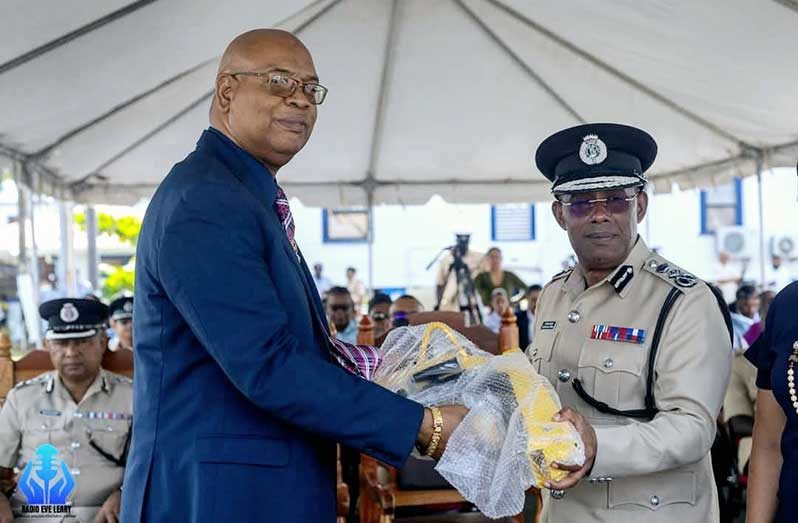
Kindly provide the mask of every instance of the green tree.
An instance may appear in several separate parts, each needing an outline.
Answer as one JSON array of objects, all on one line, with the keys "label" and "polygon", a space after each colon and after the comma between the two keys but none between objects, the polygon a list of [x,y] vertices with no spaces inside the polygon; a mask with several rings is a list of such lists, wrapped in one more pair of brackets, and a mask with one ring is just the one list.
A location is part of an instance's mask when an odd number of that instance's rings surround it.
[{"label": "green tree", "polygon": [[[97,226],[98,234],[105,234],[116,237],[121,241],[134,246],[136,245],[142,222],[134,216],[124,216],[115,218],[109,214],[99,212],[97,216]],[[114,267],[113,271],[105,275],[102,291],[105,298],[111,298],[124,291],[134,292],[134,259],[125,266]],[[75,213],[74,220],[84,232],[86,229],[86,220],[85,213]]]},{"label": "green tree", "polygon": [[[133,216],[124,216],[119,218],[115,218],[109,214],[101,212],[97,214],[97,226],[98,234],[106,234],[117,237],[122,241],[135,246],[137,242],[139,232],[141,227],[141,223],[139,219]],[[85,213],[76,213],[74,216],[74,222],[80,226],[82,231],[86,231],[86,220]]]},{"label": "green tree", "polygon": [[107,275],[103,283],[102,292],[105,297],[109,299],[125,291],[133,292],[134,288],[134,281],[135,273],[134,269],[127,266],[115,266],[113,272]]}]

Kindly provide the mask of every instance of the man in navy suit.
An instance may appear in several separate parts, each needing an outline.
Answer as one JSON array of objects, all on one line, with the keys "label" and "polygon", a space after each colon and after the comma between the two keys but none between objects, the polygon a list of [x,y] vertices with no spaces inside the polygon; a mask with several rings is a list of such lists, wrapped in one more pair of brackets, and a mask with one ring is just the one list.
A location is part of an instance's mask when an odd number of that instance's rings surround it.
[{"label": "man in navy suit", "polygon": [[154,195],[143,222],[137,251],[134,402],[137,413],[123,487],[122,521],[188,521],[331,522],[335,514],[335,441],[396,466],[403,464],[414,445],[424,449],[439,437],[432,430],[443,422],[442,436],[433,457],[440,457],[449,436],[466,412],[462,406],[446,406],[436,412],[396,395],[340,367],[345,363],[330,340],[322,306],[304,259],[294,239],[287,197],[277,183],[276,174],[307,142],[327,89],[319,85],[311,56],[300,40],[280,30],[255,30],[237,37],[224,52],[217,77],[208,130],[201,135],[195,151],[174,167]]}]

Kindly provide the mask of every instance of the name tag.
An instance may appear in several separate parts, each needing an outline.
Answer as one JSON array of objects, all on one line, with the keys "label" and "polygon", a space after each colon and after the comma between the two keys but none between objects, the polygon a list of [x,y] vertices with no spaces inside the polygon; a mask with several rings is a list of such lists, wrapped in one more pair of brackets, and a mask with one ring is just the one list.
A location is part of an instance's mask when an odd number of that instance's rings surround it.
[{"label": "name tag", "polygon": [[591,339],[614,341],[643,344],[645,340],[646,332],[644,329],[640,329],[628,327],[621,327],[598,324],[594,324],[591,334]]},{"label": "name tag", "polygon": [[556,321],[543,321],[541,325],[541,330],[552,330],[554,329],[556,325]]},{"label": "name tag", "polygon": [[47,416],[61,416],[61,412],[57,410],[47,409],[44,409],[40,410],[40,415]]}]

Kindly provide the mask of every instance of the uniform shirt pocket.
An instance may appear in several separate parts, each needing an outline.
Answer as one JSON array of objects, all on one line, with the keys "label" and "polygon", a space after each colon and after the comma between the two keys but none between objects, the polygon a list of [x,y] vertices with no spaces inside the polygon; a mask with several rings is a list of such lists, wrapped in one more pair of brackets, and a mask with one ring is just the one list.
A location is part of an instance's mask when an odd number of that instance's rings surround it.
[{"label": "uniform shirt pocket", "polygon": [[115,458],[119,459],[123,456],[130,429],[130,421],[126,420],[91,420],[85,423],[86,434],[87,438],[94,442],[101,450]]},{"label": "uniform shirt pocket", "polygon": [[672,470],[649,475],[643,477],[617,478],[609,483],[608,498],[608,508],[620,508],[626,506],[627,508],[640,507],[655,511],[674,504],[696,504],[696,480],[694,471]]},{"label": "uniform shirt pocket", "polygon": [[590,339],[585,342],[582,348],[578,365],[578,374],[586,391],[596,399],[621,410],[642,408],[644,403],[645,387],[645,371],[647,351],[640,345],[628,343]]},{"label": "uniform shirt pocket", "polygon": [[38,444],[51,443],[55,444],[59,434],[64,433],[65,417],[63,413],[56,414],[57,411],[48,411],[44,409],[27,416],[22,425],[23,438],[30,438],[30,441],[41,442]]}]

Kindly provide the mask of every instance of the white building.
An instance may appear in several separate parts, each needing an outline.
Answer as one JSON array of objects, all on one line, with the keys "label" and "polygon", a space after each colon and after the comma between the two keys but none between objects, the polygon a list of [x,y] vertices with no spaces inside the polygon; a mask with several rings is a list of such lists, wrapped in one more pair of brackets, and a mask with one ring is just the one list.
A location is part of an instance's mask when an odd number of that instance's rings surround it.
[{"label": "white building", "polygon": [[[378,206],[374,210],[373,274],[371,280],[376,288],[411,288],[430,306],[437,266],[428,271],[424,269],[442,247],[455,243],[453,233],[460,231],[472,233],[471,246],[484,253],[492,244],[502,248],[506,266],[519,274],[529,283],[545,283],[554,274],[560,271],[562,262],[572,253],[567,237],[551,216],[550,202],[534,204],[534,241],[494,241],[492,235],[492,213],[490,204],[451,204],[433,196],[425,206]],[[702,204],[699,190],[656,195],[651,200],[647,217],[640,226],[640,233],[649,244],[675,263],[706,279],[712,279],[712,270],[717,256],[715,235],[702,233]],[[335,283],[344,283],[346,266],[355,266],[364,281],[369,282],[369,258],[367,242],[336,242],[325,240],[324,210],[305,207],[294,198],[292,208],[296,220],[298,241],[309,263],[322,261],[325,274]],[[767,253],[772,235],[791,234],[798,237],[798,190],[795,172],[789,168],[763,173],[764,223]],[[756,177],[747,177],[740,182],[739,220],[744,228],[752,230],[753,255],[745,279],[759,280],[758,240],[759,210]]]}]

